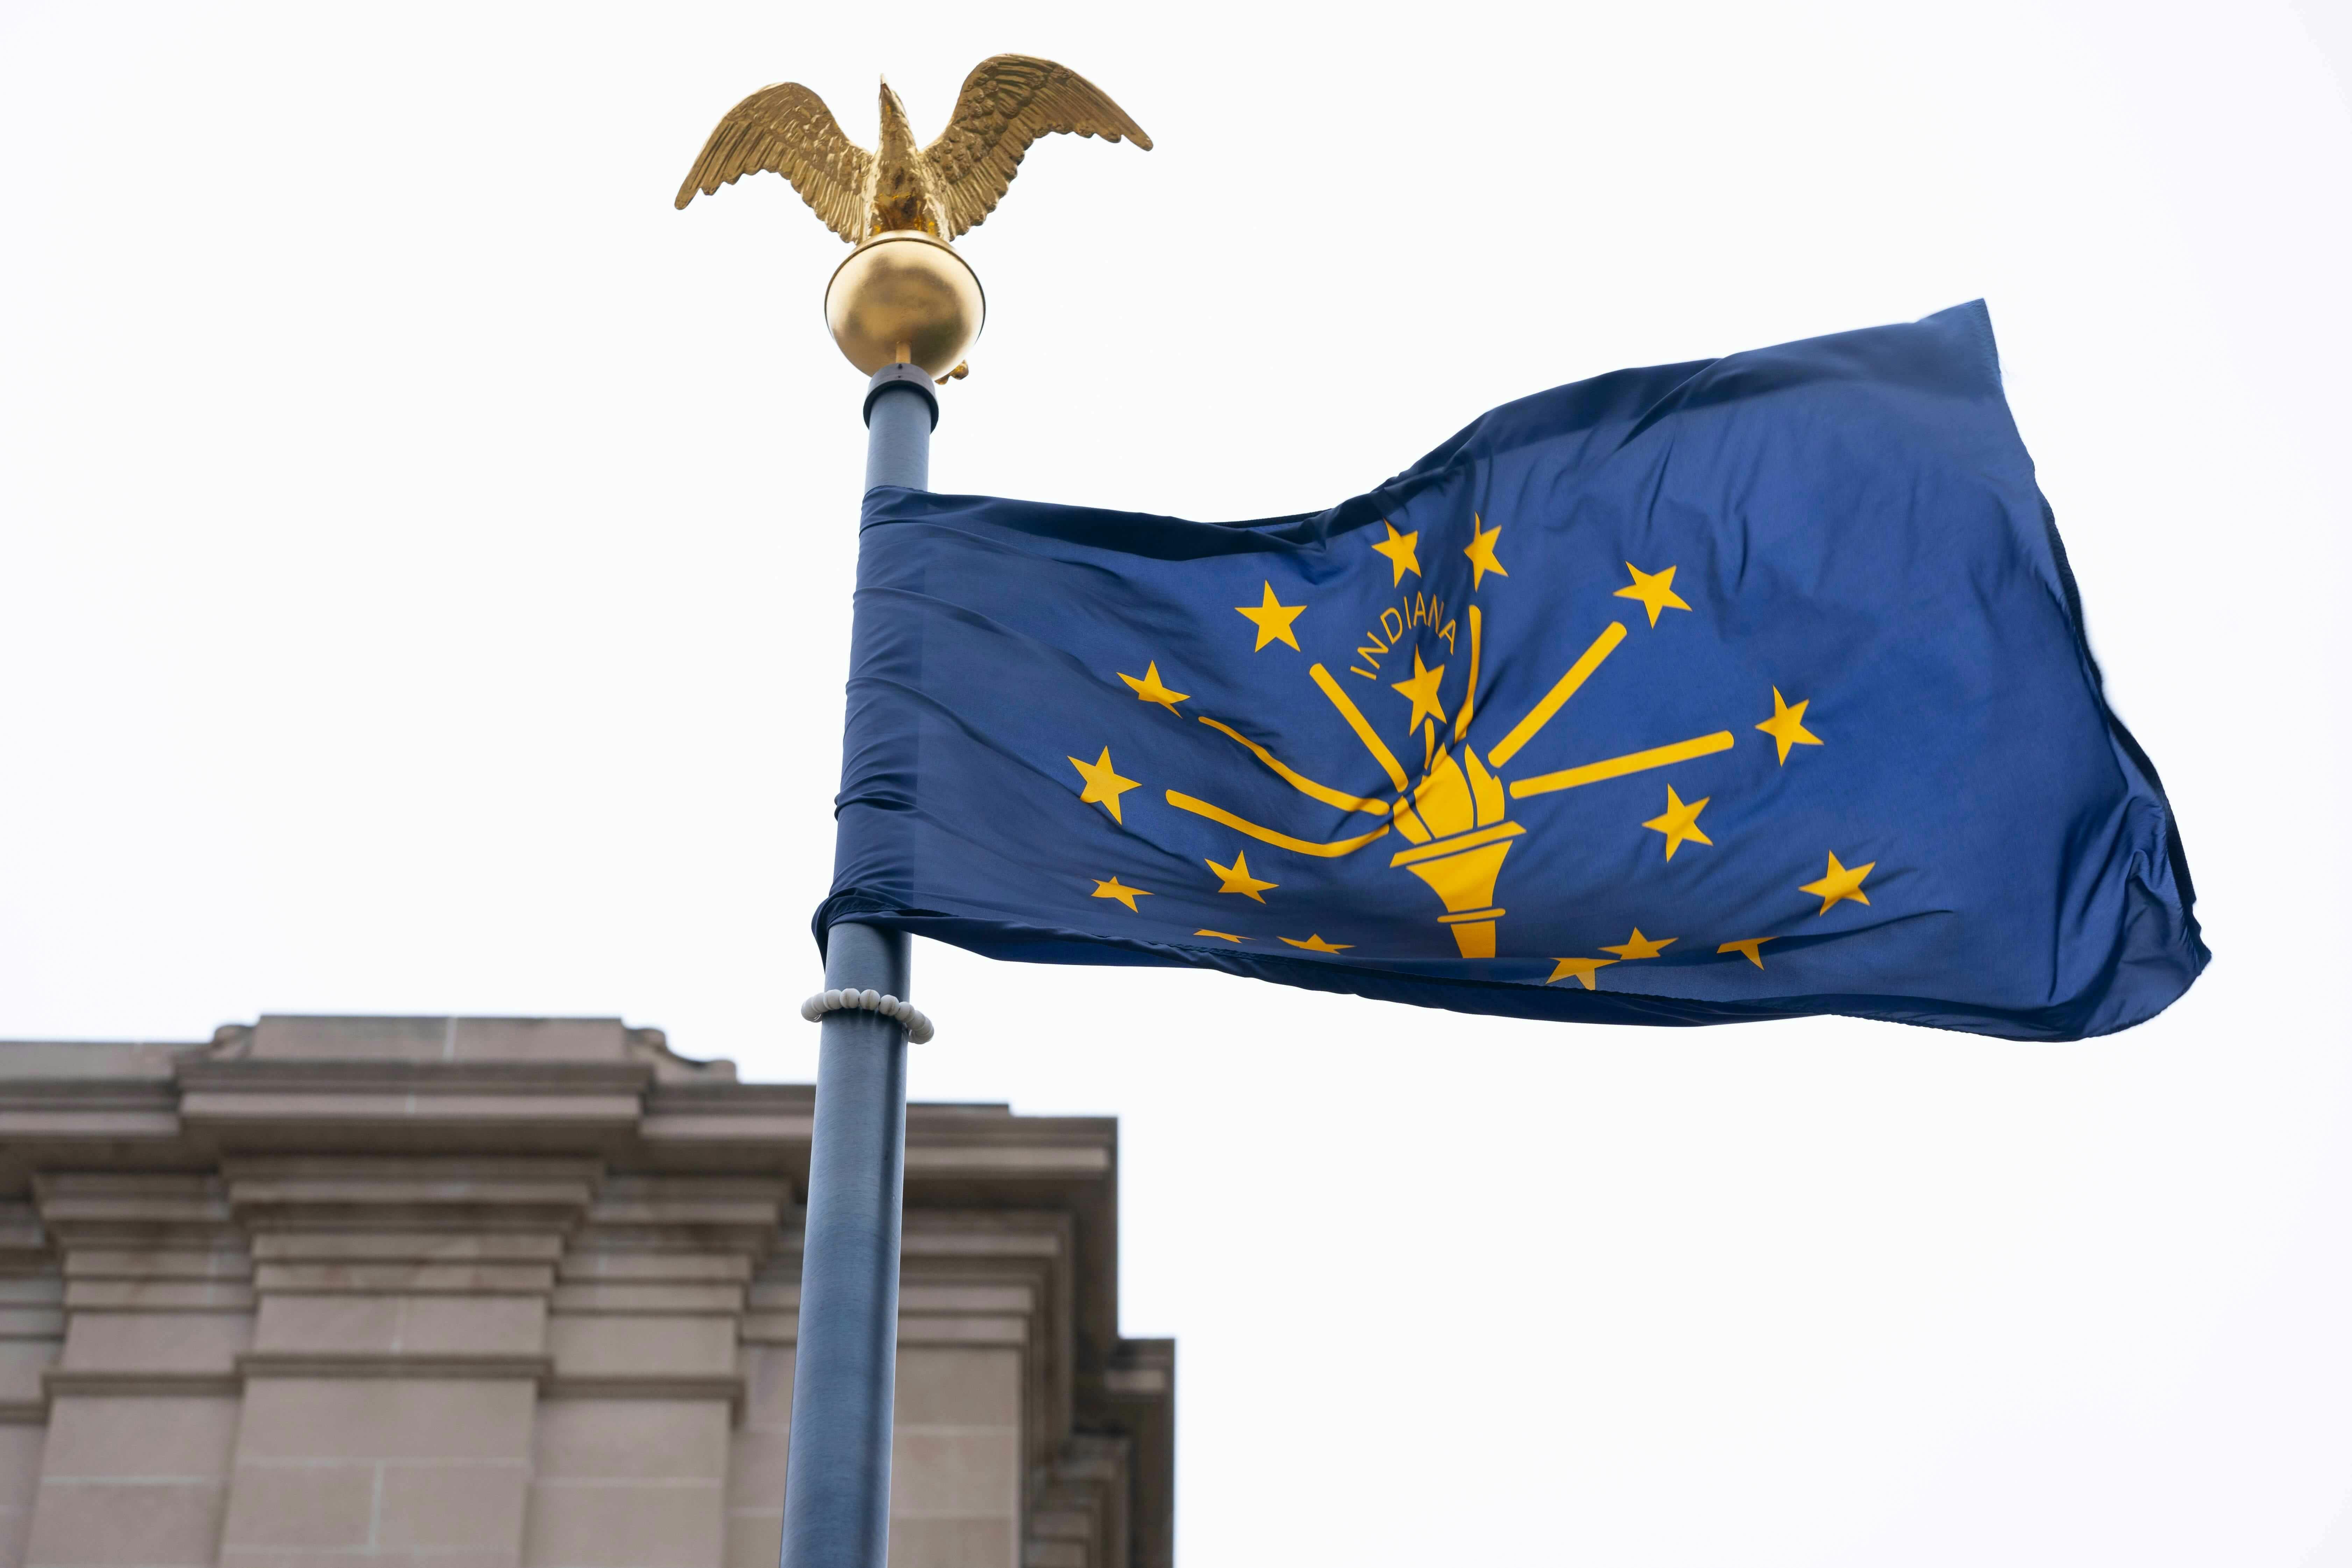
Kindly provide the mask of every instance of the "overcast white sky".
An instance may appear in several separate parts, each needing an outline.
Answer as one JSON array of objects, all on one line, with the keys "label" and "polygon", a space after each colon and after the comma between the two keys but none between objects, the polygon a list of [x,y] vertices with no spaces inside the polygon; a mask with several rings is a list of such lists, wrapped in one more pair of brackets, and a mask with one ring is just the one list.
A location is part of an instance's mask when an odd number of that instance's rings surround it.
[{"label": "overcast white sky", "polygon": [[1180,1551],[1188,1563],[2352,1564],[2352,1060],[2346,1023],[2346,525],[2352,521],[2352,19],[2268,0],[2078,5],[1223,6],[0,5],[0,1037],[197,1037],[262,1011],[618,1014],[765,1079],[812,1073],[810,910],[826,888],[861,448],[859,381],[824,338],[818,304],[843,247],[772,177],[673,212],[669,198],[718,115],[764,82],[805,81],[864,139],[885,69],[928,135],[980,57],[1033,51],[1085,70],[1154,134],[1157,152],[1058,138],[1034,152],[1000,213],[965,243],[993,313],[936,437],[937,486],[1224,519],[1319,508],[1387,477],[1493,404],[1569,379],[1990,301],[2016,413],[2071,549],[2116,704],[2161,767],[2184,827],[2215,965],[2167,1016],[2116,1040],[2036,1047],[1840,1020],[1685,1032],[1584,1029],[1456,1016],[1188,973],[1011,968],[922,945],[916,992],[941,1030],[915,1058],[916,1093],[1121,1117],[1125,1329],[1180,1337]]}]

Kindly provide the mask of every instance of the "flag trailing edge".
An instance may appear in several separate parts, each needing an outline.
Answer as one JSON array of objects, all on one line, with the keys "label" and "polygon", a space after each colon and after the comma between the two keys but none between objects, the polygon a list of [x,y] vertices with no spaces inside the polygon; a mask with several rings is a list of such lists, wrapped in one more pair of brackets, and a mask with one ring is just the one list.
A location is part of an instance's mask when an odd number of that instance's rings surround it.
[{"label": "flag trailing edge", "polygon": [[1619,372],[1498,406],[1392,480],[1323,512],[1234,525],[883,488],[868,494],[863,525],[835,883],[814,926],[856,918],[1027,962],[1181,964],[1459,1011],[1595,1022],[1686,1025],[1839,1013],[2022,1038],[2065,1039],[2128,1028],[2176,1000],[2207,963],[2179,831],[2152,764],[2105,704],[2063,549],[2002,395],[1989,318],[1979,301],[1927,319],[1689,363]]}]

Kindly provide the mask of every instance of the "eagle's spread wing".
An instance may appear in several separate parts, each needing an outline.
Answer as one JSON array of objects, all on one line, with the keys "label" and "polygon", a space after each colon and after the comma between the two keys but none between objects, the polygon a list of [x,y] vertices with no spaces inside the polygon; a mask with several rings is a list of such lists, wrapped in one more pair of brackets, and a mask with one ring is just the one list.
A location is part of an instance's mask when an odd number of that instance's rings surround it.
[{"label": "eagle's spread wing", "polygon": [[950,238],[981,224],[1004,195],[1029,145],[1044,134],[1069,132],[1117,142],[1125,137],[1149,151],[1151,140],[1112,100],[1074,70],[1045,59],[1006,54],[984,60],[966,78],[949,127],[925,151],[946,204]]},{"label": "eagle's spread wing", "polygon": [[751,172],[772,171],[783,174],[825,225],[853,243],[865,237],[866,219],[865,191],[875,156],[848,140],[821,99],[806,87],[789,82],[767,87],[741,100],[718,124],[679,190],[675,205],[682,210],[698,191],[707,195]]}]

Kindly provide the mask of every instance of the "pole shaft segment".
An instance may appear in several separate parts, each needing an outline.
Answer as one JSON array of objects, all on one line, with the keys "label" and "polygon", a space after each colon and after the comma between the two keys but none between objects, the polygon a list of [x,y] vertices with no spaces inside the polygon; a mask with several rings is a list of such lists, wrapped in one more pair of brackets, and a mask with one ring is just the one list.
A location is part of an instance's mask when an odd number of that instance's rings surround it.
[{"label": "pole shaft segment", "polygon": [[[906,1043],[904,1026],[877,1013],[843,1009],[824,1016],[804,1229],[803,1278],[780,1562],[782,1568],[886,1568],[905,1145]],[[927,489],[929,440],[937,415],[936,395],[920,370],[902,364],[877,374],[867,395],[867,484]],[[845,922],[827,933],[826,989],[870,990],[911,1000],[909,944],[904,933]]]},{"label": "pole shaft segment", "polygon": [[929,442],[938,418],[938,400],[927,374],[913,365],[893,365],[877,374],[870,382],[865,409],[869,433],[866,489],[887,485],[916,489],[928,489]]}]

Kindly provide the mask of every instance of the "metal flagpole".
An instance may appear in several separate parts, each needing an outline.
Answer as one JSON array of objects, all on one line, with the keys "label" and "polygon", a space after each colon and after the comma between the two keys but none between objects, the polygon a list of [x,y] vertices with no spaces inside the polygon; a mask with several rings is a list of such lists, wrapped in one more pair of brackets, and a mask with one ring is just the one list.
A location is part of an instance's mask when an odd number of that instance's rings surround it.
[{"label": "metal flagpole", "polygon": [[[928,489],[929,440],[940,413],[933,378],[958,378],[987,313],[978,277],[949,242],[995,209],[1028,145],[1056,131],[1152,145],[1141,128],[1084,77],[1051,60],[1004,54],[983,60],[966,79],[947,132],[927,148],[918,143],[897,94],[879,88],[880,146],[870,152],[848,142],[822,100],[805,87],[786,81],[752,93],[719,122],[674,200],[678,208],[757,171],[783,173],[826,225],[856,247],[826,285],[827,329],[848,361],[871,375],[864,408],[869,433],[866,485]],[[904,1163],[906,1048],[930,1037],[930,1023],[910,1005],[908,938],[879,927],[842,922],[826,935],[825,991],[802,1006],[823,1028],[804,1225],[803,1276],[781,1548],[781,1568],[886,1568]]]},{"label": "metal flagpole", "polygon": [[[801,1296],[781,1552],[782,1568],[886,1568],[905,1141],[907,1025],[883,1012],[847,1008],[824,1014],[805,1218]],[[871,379],[866,403],[868,439],[866,485],[928,489],[928,447],[939,408],[929,375],[913,364],[888,365]],[[829,930],[824,979],[827,991],[874,992],[903,999],[910,997],[909,941],[903,932],[843,922]]]}]

